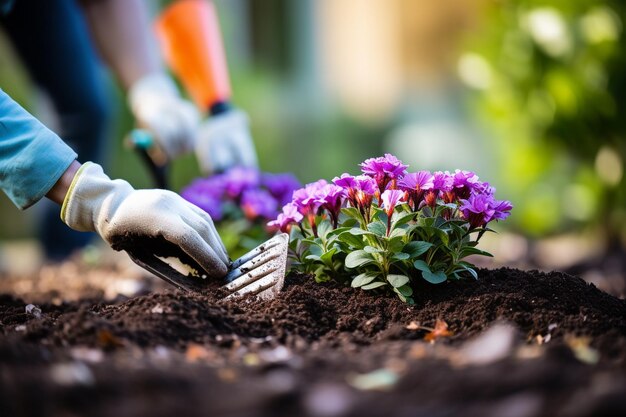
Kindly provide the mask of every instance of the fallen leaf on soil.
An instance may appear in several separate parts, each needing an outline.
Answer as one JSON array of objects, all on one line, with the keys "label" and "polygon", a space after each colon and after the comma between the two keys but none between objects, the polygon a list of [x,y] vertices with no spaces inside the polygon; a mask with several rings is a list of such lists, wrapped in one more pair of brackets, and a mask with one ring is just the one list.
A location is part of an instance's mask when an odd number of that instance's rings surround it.
[{"label": "fallen leaf on soil", "polygon": [[435,326],[431,331],[424,336],[424,340],[428,342],[434,343],[438,339],[444,337],[450,337],[453,333],[448,330],[448,325],[444,320],[437,319]]},{"label": "fallen leaf on soil", "polygon": [[584,363],[589,364],[595,364],[599,362],[600,356],[599,352],[595,349],[590,346],[591,338],[589,337],[566,337],[565,341],[572,351],[577,359]]},{"label": "fallen leaf on soil", "polygon": [[348,376],[348,383],[356,389],[367,391],[374,390],[382,390],[380,391],[391,389],[397,382],[399,378],[398,374],[386,368],[382,368],[365,374],[357,374]]},{"label": "fallen leaf on soil", "polygon": [[203,346],[198,344],[193,343],[188,345],[185,355],[186,360],[190,362],[194,362],[200,360],[206,360],[211,356],[209,351]]},{"label": "fallen leaf on soil", "polygon": [[98,345],[104,349],[122,347],[124,344],[122,340],[117,337],[107,330],[99,330],[97,334]]}]

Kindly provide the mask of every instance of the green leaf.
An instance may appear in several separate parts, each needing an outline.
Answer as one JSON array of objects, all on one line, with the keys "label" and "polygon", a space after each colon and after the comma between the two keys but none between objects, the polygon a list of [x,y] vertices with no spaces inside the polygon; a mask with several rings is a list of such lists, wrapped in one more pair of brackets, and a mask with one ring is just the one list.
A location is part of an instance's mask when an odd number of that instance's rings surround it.
[{"label": "green leaf", "polygon": [[490,257],[494,256],[488,252],[484,251],[481,250],[475,247],[466,246],[460,251],[459,258],[463,258],[470,255],[478,255]]},{"label": "green leaf", "polygon": [[349,268],[356,268],[358,267],[374,261],[370,254],[369,254],[363,250],[358,250],[350,253],[346,256],[345,262],[345,266]]},{"label": "green leaf", "polygon": [[[345,243],[351,247],[358,249],[362,249],[365,245],[363,238],[356,235],[352,233],[353,228],[349,230],[338,235],[338,240]],[[358,228],[353,230],[359,230]]]},{"label": "green leaf", "polygon": [[346,231],[347,231],[351,229],[351,227],[338,227],[338,228],[331,231],[327,234],[327,238],[329,238],[333,236],[337,236]]},{"label": "green leaf", "polygon": [[412,295],[413,293],[413,289],[408,285],[402,285],[404,286],[394,288],[394,291],[406,297],[408,297]]},{"label": "green leaf", "polygon": [[408,233],[407,232],[405,229],[401,228],[396,228],[390,233],[389,238],[400,237],[404,236]]},{"label": "green leaf", "polygon": [[351,283],[351,286],[355,288],[363,286],[368,284],[372,282],[379,274],[374,272],[365,272],[354,277]]},{"label": "green leaf", "polygon": [[433,284],[438,284],[443,282],[447,280],[447,278],[446,274],[442,271],[438,271],[434,273],[429,271],[422,271],[422,275],[425,280]]},{"label": "green leaf", "polygon": [[368,229],[368,230],[377,235],[377,236],[384,237],[386,236],[387,228],[385,224],[381,222],[377,221],[378,222],[373,222],[367,225]]},{"label": "green leaf", "polygon": [[415,260],[413,264],[415,268],[423,272],[431,272],[429,265],[424,261],[422,260]]},{"label": "green leaf", "polygon": [[326,239],[328,233],[332,230],[332,226],[329,220],[323,220],[319,222],[318,221],[317,230],[318,232],[318,236],[322,239]]},{"label": "green leaf", "polygon": [[375,234],[368,230],[364,230],[359,228],[351,228],[349,231],[351,234],[356,236],[363,235],[375,236]]},{"label": "green leaf", "polygon": [[387,283],[378,281],[368,284],[361,287],[364,290],[368,290],[377,288],[383,286],[387,285]]},{"label": "green leaf", "polygon": [[394,229],[413,220],[415,218],[416,214],[417,213],[409,212],[397,212],[393,214],[391,223],[392,229]]},{"label": "green leaf", "polygon": [[478,274],[476,270],[474,269],[475,267],[474,265],[468,262],[466,262],[462,261],[458,263],[458,265],[462,270],[466,271],[471,274],[474,279],[478,280]]},{"label": "green leaf", "polygon": [[306,259],[314,261],[321,261],[321,257],[320,256],[311,254],[311,255],[306,256],[305,259]]},{"label": "green leaf", "polygon": [[320,260],[326,265],[330,268],[332,268],[333,264],[332,263],[332,259],[333,255],[337,252],[337,248],[333,248],[321,255]]},{"label": "green leaf", "polygon": [[378,253],[385,252],[381,249],[377,248],[368,245],[364,247],[364,251],[371,254],[376,253]]},{"label": "green leaf", "polygon": [[392,274],[388,274],[387,276],[387,280],[392,286],[397,288],[403,286],[409,282],[409,277],[405,275]]},{"label": "green leaf", "polygon": [[429,250],[433,245],[432,243],[423,241],[413,241],[404,246],[403,251],[409,254],[411,258],[415,258],[420,256]]},{"label": "green leaf", "polygon": [[388,239],[388,243],[387,250],[392,253],[401,251],[405,245],[403,239],[400,235],[395,237],[391,237]]},{"label": "green leaf", "polygon": [[341,209],[341,213],[346,215],[347,217],[355,219],[360,219],[360,213],[358,209],[354,207],[347,207]]},{"label": "green leaf", "polygon": [[410,258],[410,255],[406,253],[402,252],[397,252],[390,258],[393,260],[405,260]]}]

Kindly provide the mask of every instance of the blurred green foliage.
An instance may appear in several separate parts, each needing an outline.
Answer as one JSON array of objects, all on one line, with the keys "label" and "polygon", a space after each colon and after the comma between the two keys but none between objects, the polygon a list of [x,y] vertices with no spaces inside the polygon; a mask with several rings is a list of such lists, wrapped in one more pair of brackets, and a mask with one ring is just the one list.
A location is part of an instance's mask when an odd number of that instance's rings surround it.
[{"label": "blurred green foliage", "polygon": [[479,116],[494,132],[494,146],[498,155],[502,176],[500,182],[516,205],[516,214],[511,218],[523,231],[537,235],[562,231],[572,227],[591,225],[603,227],[610,238],[617,238],[624,229],[626,194],[624,190],[623,162],[626,151],[624,136],[626,132],[626,43],[623,30],[626,3],[622,1],[580,0],[508,0],[490,3],[481,26],[467,41],[466,51],[460,58],[458,68],[461,79],[476,90],[472,103]]}]

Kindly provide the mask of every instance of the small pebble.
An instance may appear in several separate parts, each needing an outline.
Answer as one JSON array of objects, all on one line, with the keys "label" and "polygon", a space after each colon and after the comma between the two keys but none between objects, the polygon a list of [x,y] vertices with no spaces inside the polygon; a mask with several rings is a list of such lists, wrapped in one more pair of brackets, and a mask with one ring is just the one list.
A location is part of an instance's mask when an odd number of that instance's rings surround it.
[{"label": "small pebble", "polygon": [[33,304],[28,304],[25,308],[26,315],[27,314],[33,315],[36,318],[41,318],[42,312],[42,310],[40,308]]}]

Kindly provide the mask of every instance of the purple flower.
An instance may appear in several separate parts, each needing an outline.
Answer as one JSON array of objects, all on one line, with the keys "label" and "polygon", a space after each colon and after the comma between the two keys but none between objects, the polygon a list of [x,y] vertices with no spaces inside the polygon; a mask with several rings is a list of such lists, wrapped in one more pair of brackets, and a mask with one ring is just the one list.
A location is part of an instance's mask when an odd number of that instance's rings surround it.
[{"label": "purple flower", "polygon": [[453,179],[453,186],[454,196],[451,196],[451,200],[457,199],[467,199],[469,196],[472,190],[476,189],[481,186],[482,183],[479,181],[479,177],[474,173],[470,171],[462,171],[457,169],[452,177]]},{"label": "purple flower", "polygon": [[278,202],[276,200],[267,190],[249,189],[243,191],[241,199],[241,207],[244,213],[247,218],[253,220],[259,217],[270,219],[275,217],[277,213]]},{"label": "purple flower", "polygon": [[312,183],[306,184],[305,187],[299,189],[293,192],[293,202],[298,208],[303,215],[307,215],[311,213],[315,214],[321,205],[318,199],[320,195],[320,189],[329,183],[323,179]]},{"label": "purple flower", "polygon": [[382,206],[385,210],[389,218],[390,218],[394,210],[397,205],[405,202],[405,192],[400,190],[386,190],[381,194]]},{"label": "purple flower", "polygon": [[261,178],[261,184],[266,187],[271,194],[276,198],[281,206],[286,204],[291,201],[292,197],[293,191],[301,187],[301,184],[295,176],[288,173],[274,174],[264,173]]},{"label": "purple flower", "polygon": [[240,167],[234,167],[223,174],[223,180],[225,183],[225,189],[226,193],[230,198],[235,199],[239,198],[244,190],[257,188],[260,184],[260,174],[258,170],[254,168]]},{"label": "purple flower", "polygon": [[425,192],[433,188],[433,175],[428,171],[418,171],[420,172],[406,174],[403,178],[399,180],[398,185],[399,189],[406,191],[408,194],[408,200],[414,211],[417,211],[423,199]]},{"label": "purple flower", "polygon": [[221,202],[219,198],[207,192],[201,187],[194,187],[193,184],[181,190],[180,195],[186,200],[197,206],[208,213],[214,221],[218,221],[222,219],[223,212],[222,214]]},{"label": "purple flower", "polygon": [[492,197],[482,194],[478,194],[472,193],[468,199],[462,199],[460,209],[463,215],[468,220],[471,229],[485,226],[493,217],[495,213],[493,206],[495,202]]},{"label": "purple flower", "polygon": [[298,207],[293,203],[288,203],[282,208],[282,213],[278,214],[277,219],[269,222],[266,224],[271,227],[277,227],[283,232],[288,233],[290,228],[291,224],[301,222],[304,216],[298,211]]},{"label": "purple flower", "polygon": [[347,190],[351,188],[355,188],[356,186],[356,182],[355,177],[347,173],[343,173],[340,177],[335,177],[332,181],[335,185],[339,186]]},{"label": "purple flower", "polygon": [[317,236],[317,226],[315,222],[315,217],[322,204],[319,199],[321,194],[321,189],[329,183],[322,179],[312,183],[308,184],[304,187],[293,192],[293,203],[297,206],[300,213],[307,217],[313,233],[316,238]]},{"label": "purple flower", "polygon": [[317,194],[317,201],[320,203],[322,208],[327,210],[330,216],[334,228],[337,227],[340,211],[347,193],[345,189],[334,184],[327,184],[320,188]]},{"label": "purple flower", "polygon": [[433,184],[432,188],[426,191],[424,195],[424,200],[427,205],[433,209],[437,203],[437,199],[444,196],[444,200],[450,199],[445,196],[449,196],[453,186],[453,177],[448,171],[444,172],[438,171],[433,174]]},{"label": "purple flower", "polygon": [[500,200],[498,201],[494,201],[493,205],[494,213],[492,217],[493,220],[505,220],[510,214],[511,209],[512,211],[513,206],[510,201],[506,200]]},{"label": "purple flower", "polygon": [[381,206],[384,208],[387,215],[387,236],[391,231],[391,223],[392,217],[394,210],[397,205],[405,202],[405,198],[406,192],[399,190],[385,190],[381,195]]},{"label": "purple flower", "polygon": [[382,157],[370,158],[360,164],[363,174],[367,175],[375,179],[380,193],[384,192],[390,182],[394,188],[395,182],[405,174],[408,166],[404,164],[396,157],[387,153]]}]

